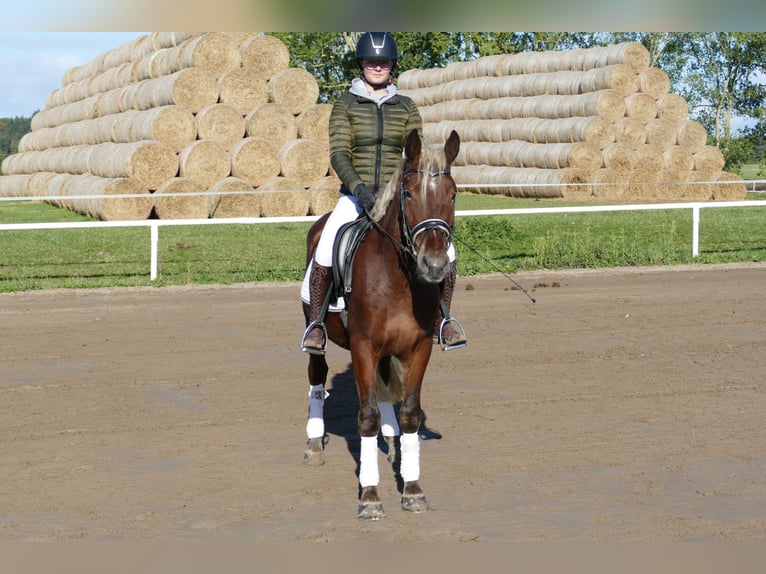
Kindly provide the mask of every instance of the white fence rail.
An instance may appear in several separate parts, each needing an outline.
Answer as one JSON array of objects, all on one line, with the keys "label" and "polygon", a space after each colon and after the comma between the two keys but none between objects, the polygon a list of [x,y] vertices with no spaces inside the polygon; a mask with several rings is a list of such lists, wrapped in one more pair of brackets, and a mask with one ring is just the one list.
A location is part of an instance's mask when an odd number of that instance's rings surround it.
[{"label": "white fence rail", "polygon": [[[59,229],[106,228],[125,227],[150,227],[150,280],[156,280],[158,276],[158,260],[159,228],[169,226],[215,225],[238,224],[263,224],[313,222],[318,216],[301,216],[299,217],[279,217],[263,218],[257,217],[206,219],[151,220],[37,223],[0,224],[0,231],[9,231]],[[460,210],[456,212],[456,217],[545,214],[558,213],[573,213],[684,209],[691,210],[693,223],[692,256],[699,257],[700,229],[700,213],[702,209],[741,207],[766,207],[766,201],[752,200],[746,201],[639,204],[625,205],[521,208],[485,210]]]}]

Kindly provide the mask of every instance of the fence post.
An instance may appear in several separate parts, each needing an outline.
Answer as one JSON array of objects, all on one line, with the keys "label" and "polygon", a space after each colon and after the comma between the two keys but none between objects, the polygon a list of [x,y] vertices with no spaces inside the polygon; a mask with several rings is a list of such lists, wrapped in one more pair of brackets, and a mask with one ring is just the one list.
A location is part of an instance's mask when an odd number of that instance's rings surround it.
[{"label": "fence post", "polygon": [[693,257],[698,257],[700,252],[699,245],[699,237],[700,215],[700,205],[692,205],[693,215]]},{"label": "fence post", "polygon": [[159,225],[154,223],[150,224],[151,240],[151,259],[150,280],[155,281],[158,275],[158,255]]}]

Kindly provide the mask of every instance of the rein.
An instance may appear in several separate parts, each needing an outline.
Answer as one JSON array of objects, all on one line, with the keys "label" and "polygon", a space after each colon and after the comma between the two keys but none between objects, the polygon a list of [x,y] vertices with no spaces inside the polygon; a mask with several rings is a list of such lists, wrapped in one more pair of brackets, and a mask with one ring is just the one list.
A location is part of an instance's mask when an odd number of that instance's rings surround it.
[{"label": "rein", "polygon": [[[405,209],[405,196],[404,177],[411,173],[424,174],[424,170],[420,168],[408,168],[402,172],[399,194],[399,210],[400,233],[404,241],[400,241],[379,225],[377,221],[373,220],[369,212],[365,210],[366,216],[371,220],[374,227],[382,234],[392,241],[401,251],[407,253],[416,261],[418,252],[428,232],[433,231],[441,231],[446,237],[447,245],[451,244],[454,230],[446,221],[437,218],[425,219],[411,228],[407,219]],[[436,177],[444,175],[450,175],[450,169],[428,172],[428,177]],[[423,238],[416,244],[416,240],[422,234]]]}]

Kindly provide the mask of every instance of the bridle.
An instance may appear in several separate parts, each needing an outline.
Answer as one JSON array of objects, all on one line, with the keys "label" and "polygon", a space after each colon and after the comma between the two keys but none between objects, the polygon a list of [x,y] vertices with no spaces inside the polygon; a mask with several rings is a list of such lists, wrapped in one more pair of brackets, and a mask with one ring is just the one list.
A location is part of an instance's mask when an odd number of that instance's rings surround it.
[{"label": "bridle", "polygon": [[[399,217],[401,241],[392,236],[367,214],[376,229],[387,237],[402,251],[408,254],[416,261],[420,249],[428,234],[433,231],[438,231],[444,234],[447,246],[451,245],[454,231],[453,227],[442,219],[430,218],[422,221],[411,227],[407,218],[405,207],[405,200],[406,190],[404,184],[404,179],[408,174],[415,173],[421,175],[427,172],[420,168],[408,168],[403,171],[400,184],[398,213]],[[430,178],[451,174],[450,169],[445,169],[427,173]]]}]

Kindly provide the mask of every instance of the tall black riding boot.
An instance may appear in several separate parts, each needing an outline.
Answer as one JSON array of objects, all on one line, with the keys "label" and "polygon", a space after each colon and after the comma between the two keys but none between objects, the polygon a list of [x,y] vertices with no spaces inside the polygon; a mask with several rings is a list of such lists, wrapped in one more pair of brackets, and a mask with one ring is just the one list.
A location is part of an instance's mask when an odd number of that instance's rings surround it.
[{"label": "tall black riding boot", "polygon": [[450,315],[450,309],[457,277],[457,267],[456,262],[451,262],[449,271],[447,275],[441,283],[441,301],[438,310],[434,328],[435,334],[435,341],[440,345],[443,350],[450,350],[462,347],[467,344],[467,339],[464,331],[459,321]]},{"label": "tall black riding boot", "polygon": [[314,260],[309,279],[309,291],[310,295],[309,312],[309,322],[301,343],[301,350],[313,354],[325,354],[327,338],[324,322],[324,310],[332,276],[332,268],[319,265]]}]

